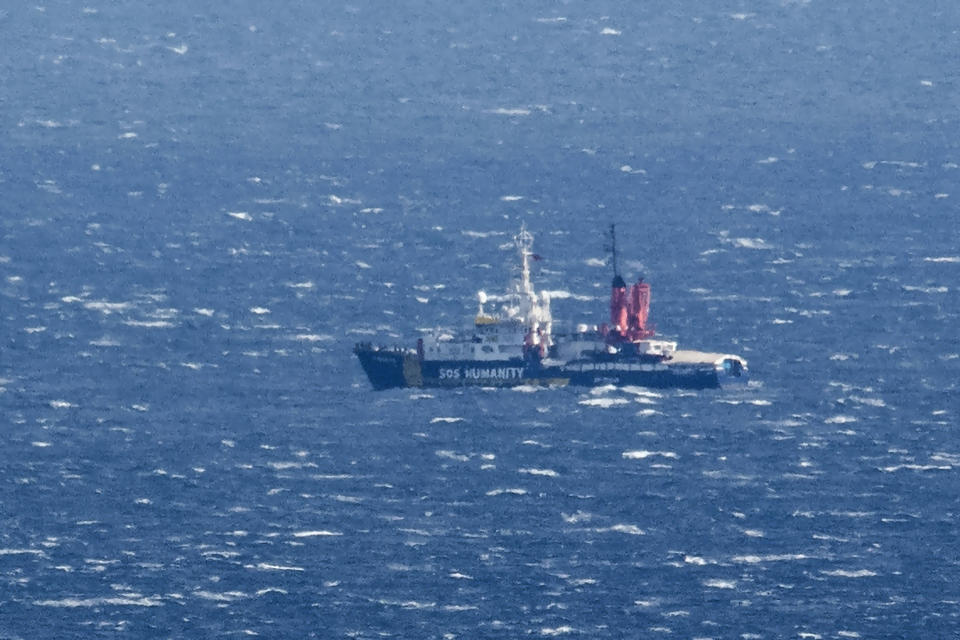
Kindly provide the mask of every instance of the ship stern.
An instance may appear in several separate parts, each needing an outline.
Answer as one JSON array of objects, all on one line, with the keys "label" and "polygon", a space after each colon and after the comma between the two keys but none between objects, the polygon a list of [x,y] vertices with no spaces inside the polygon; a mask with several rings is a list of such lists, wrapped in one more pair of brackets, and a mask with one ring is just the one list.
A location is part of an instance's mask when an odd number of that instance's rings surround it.
[{"label": "ship stern", "polygon": [[749,373],[746,361],[738,356],[726,355],[721,361],[716,364],[716,373],[719,387],[737,386],[746,385],[749,381]]}]

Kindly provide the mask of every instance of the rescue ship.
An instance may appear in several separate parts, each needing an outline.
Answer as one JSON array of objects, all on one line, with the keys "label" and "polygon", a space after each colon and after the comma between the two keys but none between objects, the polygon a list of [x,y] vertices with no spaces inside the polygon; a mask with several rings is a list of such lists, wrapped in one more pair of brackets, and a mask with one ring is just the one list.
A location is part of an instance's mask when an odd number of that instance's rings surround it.
[{"label": "rescue ship", "polygon": [[[679,388],[700,389],[747,383],[748,375],[747,362],[738,355],[677,349],[677,342],[656,338],[655,327],[648,322],[652,287],[641,278],[629,288],[618,270],[615,231],[611,225],[613,277],[609,303],[609,322],[592,326],[581,324],[571,331],[554,334],[549,293],[535,291],[530,272],[534,237],[523,227],[514,240],[520,263],[519,272],[503,295],[491,296],[481,291],[477,293],[478,310],[471,328],[457,335],[439,331],[418,339],[415,348],[386,347],[365,343],[355,344],[354,351],[374,390],[402,387],[502,387],[524,385],[634,385],[653,388]],[[488,306],[500,305],[488,313]]]}]

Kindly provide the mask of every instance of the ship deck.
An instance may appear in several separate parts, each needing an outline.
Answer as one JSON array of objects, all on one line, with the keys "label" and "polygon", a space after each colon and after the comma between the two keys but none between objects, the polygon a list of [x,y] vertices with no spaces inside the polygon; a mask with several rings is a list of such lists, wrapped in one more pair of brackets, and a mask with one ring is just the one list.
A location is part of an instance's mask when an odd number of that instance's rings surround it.
[{"label": "ship deck", "polygon": [[694,350],[678,350],[669,355],[673,356],[664,363],[668,365],[673,364],[714,364],[726,358],[731,358],[746,363],[741,357],[734,355],[722,353],[696,351]]}]

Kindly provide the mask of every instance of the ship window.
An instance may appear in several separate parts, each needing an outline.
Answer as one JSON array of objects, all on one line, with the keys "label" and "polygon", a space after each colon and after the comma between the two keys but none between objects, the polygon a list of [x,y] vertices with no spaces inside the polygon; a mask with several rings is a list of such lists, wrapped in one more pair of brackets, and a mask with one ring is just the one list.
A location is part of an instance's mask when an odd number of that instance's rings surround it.
[{"label": "ship window", "polygon": [[495,349],[491,346],[487,345],[483,345],[482,347],[482,351],[486,353],[493,353]]}]

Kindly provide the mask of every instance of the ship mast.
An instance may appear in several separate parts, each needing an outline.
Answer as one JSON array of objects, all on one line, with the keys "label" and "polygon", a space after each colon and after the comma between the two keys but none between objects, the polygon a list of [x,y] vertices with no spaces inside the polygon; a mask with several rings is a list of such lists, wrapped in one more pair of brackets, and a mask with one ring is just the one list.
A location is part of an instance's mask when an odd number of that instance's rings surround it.
[{"label": "ship mast", "polygon": [[615,229],[615,224],[610,224],[610,244],[607,248],[611,253],[611,260],[615,278],[619,275]]},{"label": "ship mast", "polygon": [[529,259],[532,254],[533,237],[527,230],[525,224],[521,226],[521,232],[515,238],[515,244],[521,256],[521,281],[520,286],[522,293],[530,297],[535,296],[531,282],[530,277]]},{"label": "ship mast", "polygon": [[618,259],[615,230],[615,224],[611,224],[609,232],[610,236],[610,242],[605,248],[611,253],[611,262],[614,274],[612,287],[616,288],[622,288],[626,286],[624,281],[619,272]]},{"label": "ship mast", "polygon": [[549,335],[551,324],[550,302],[549,295],[545,292],[536,293],[531,279],[530,268],[530,259],[540,259],[532,252],[533,242],[533,236],[527,230],[524,223],[518,235],[514,237],[514,242],[521,259],[520,271],[520,280],[514,282],[514,296],[517,305],[511,315],[520,319],[530,328],[539,326],[545,334]]}]

